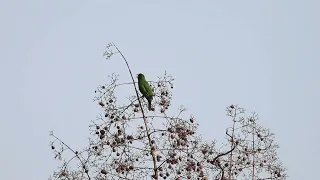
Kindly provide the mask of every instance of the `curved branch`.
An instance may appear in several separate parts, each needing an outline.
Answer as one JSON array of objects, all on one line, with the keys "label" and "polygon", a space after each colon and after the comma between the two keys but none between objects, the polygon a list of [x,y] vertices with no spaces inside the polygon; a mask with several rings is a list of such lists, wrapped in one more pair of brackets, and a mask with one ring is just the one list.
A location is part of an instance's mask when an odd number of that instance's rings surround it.
[{"label": "curved branch", "polygon": [[126,64],[126,65],[131,77],[135,91],[138,98],[138,99],[141,109],[146,130],[149,143],[150,147],[150,151],[153,159],[154,172],[154,176],[153,177],[157,180],[158,178],[158,171],[156,163],[156,157],[154,151],[152,150],[152,146],[151,137],[149,131],[149,129],[147,123],[147,119],[145,115],[144,111],[142,107],[141,99],[140,99],[139,95],[134,78],[131,70],[127,60],[126,59],[122,53],[114,43],[112,43],[112,44],[120,54],[124,60]]}]

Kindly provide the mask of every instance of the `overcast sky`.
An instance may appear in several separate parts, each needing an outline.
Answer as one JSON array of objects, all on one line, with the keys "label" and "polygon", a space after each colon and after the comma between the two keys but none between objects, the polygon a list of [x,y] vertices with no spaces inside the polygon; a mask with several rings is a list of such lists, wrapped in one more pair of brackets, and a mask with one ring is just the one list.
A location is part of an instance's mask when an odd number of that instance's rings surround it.
[{"label": "overcast sky", "polygon": [[9,0],[1,0],[0,5],[0,75],[1,80],[0,125],[1,144],[0,153],[0,180],[38,180],[47,179],[57,166],[49,147],[49,131],[54,130],[57,135],[75,148],[82,148],[87,142],[89,124],[101,110],[92,102],[95,88],[100,84],[106,83],[108,75],[114,72],[120,74],[123,81],[129,78],[126,68],[119,57],[107,62],[102,56],[106,45],[111,41],[115,42],[128,59],[135,74],[141,72],[147,75],[149,80],[154,80],[166,70],[175,77],[174,100],[173,104],[176,108],[181,104],[185,105],[190,113],[195,115],[200,126],[199,132],[207,139],[223,140],[225,129],[231,121],[225,116],[225,107],[233,103],[245,108],[250,112],[255,110],[260,116],[260,123],[275,133],[276,139],[280,146],[279,156],[287,169],[290,180],[313,179],[318,177],[320,157],[319,133],[320,69],[320,15],[319,11],[320,1],[313,0],[213,1],[111,1],[107,0],[91,1],[72,0],[62,1],[29,0],[25,1]]}]

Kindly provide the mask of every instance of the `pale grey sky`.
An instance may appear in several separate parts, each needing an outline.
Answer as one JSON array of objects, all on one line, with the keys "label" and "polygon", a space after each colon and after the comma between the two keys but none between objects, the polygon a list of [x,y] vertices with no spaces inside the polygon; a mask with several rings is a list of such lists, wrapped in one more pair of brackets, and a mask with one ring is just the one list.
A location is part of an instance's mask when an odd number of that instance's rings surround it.
[{"label": "pale grey sky", "polygon": [[107,62],[102,56],[105,46],[111,41],[115,42],[128,59],[134,72],[142,72],[148,75],[148,79],[155,79],[166,70],[175,77],[174,106],[183,104],[196,116],[200,126],[199,132],[206,138],[221,140],[229,123],[225,113],[225,107],[233,103],[238,104],[249,111],[256,111],[260,116],[260,123],[275,133],[277,141],[280,145],[279,156],[287,168],[290,180],[317,179],[320,159],[319,128],[320,76],[320,14],[318,10],[320,6],[320,0],[311,0],[219,1],[112,1],[107,0],[91,1],[60,0],[50,1],[30,0],[26,1],[2,0],[0,4],[0,57],[1,97],[0,134],[2,144],[0,150],[0,179],[13,180],[17,179],[36,180],[47,179],[57,165],[48,146],[50,140],[49,131],[54,130],[57,135],[76,148],[81,148],[87,142],[88,132],[88,125],[100,111],[92,100],[96,86],[106,82],[108,74],[118,72],[124,79],[129,77],[123,62],[116,58]]}]

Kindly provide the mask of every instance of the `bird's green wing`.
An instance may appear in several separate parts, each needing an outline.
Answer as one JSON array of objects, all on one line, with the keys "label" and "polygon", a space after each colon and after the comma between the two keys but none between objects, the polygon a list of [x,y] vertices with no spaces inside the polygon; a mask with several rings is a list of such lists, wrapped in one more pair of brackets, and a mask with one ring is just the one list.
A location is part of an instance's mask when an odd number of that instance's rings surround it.
[{"label": "bird's green wing", "polygon": [[154,95],[152,87],[151,87],[147,81],[146,80],[143,84],[144,88],[146,92],[146,95],[149,96],[153,96]]}]

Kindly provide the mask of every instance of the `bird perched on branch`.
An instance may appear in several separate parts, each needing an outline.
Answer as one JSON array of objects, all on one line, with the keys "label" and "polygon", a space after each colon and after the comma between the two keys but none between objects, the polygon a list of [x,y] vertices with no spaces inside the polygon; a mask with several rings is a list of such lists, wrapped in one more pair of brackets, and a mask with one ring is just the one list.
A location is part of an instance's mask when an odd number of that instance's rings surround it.
[{"label": "bird perched on branch", "polygon": [[154,95],[153,90],[149,84],[146,80],[144,74],[140,74],[142,73],[138,74],[138,83],[139,89],[143,96],[144,97],[147,99],[148,103],[148,109],[151,110],[151,103]]}]

